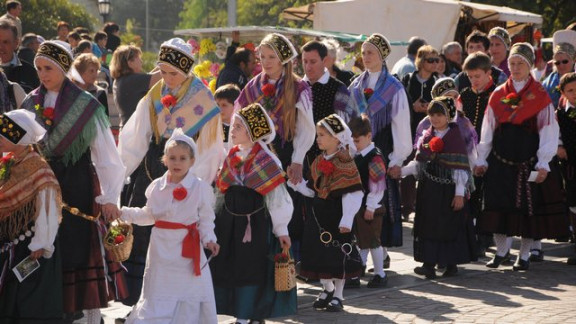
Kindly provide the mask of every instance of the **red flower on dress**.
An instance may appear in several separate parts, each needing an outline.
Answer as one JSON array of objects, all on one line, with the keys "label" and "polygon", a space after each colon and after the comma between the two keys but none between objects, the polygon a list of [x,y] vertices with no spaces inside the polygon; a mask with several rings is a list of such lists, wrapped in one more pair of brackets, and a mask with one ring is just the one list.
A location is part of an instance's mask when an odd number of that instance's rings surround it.
[{"label": "red flower on dress", "polygon": [[277,253],[274,257],[274,262],[277,263],[285,263],[289,262],[289,256],[285,253]]},{"label": "red flower on dress", "polygon": [[54,108],[52,107],[48,107],[44,109],[42,113],[43,116],[48,119],[53,119],[54,117]]},{"label": "red flower on dress", "polygon": [[326,176],[329,176],[334,172],[335,168],[334,164],[331,161],[322,159],[323,160],[318,163],[318,168],[321,173]]},{"label": "red flower on dress", "polygon": [[163,106],[167,108],[175,106],[177,102],[177,98],[174,96],[170,94],[168,94],[161,98],[161,102]]},{"label": "red flower on dress", "polygon": [[373,95],[374,91],[372,88],[365,88],[363,92],[366,100],[369,100],[372,95]]},{"label": "red flower on dress", "polygon": [[501,99],[501,102],[505,104],[514,109],[516,109],[518,106],[520,102],[520,98],[516,93],[512,92],[513,93],[509,93],[506,97]]},{"label": "red flower on dress", "polygon": [[271,97],[275,96],[276,90],[275,86],[272,84],[268,83],[264,85],[263,85],[261,89],[265,97]]},{"label": "red flower on dress", "polygon": [[444,145],[442,138],[438,137],[433,137],[429,142],[427,145],[430,149],[431,151],[436,153],[441,152],[443,151]]},{"label": "red flower on dress", "polygon": [[185,199],[187,195],[187,190],[183,187],[179,187],[173,190],[173,196],[175,200],[181,201]]}]

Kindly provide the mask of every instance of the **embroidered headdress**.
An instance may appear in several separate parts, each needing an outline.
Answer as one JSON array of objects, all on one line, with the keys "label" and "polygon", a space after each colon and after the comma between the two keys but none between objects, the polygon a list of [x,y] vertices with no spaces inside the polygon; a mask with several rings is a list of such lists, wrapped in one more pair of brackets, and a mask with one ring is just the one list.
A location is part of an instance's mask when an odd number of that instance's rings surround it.
[{"label": "embroidered headdress", "polygon": [[192,47],[183,40],[179,38],[172,38],[161,45],[160,51],[158,55],[158,60],[157,64],[167,64],[175,68],[180,72],[186,76],[188,76],[192,68],[194,61],[192,54]]},{"label": "embroidered headdress", "polygon": [[275,130],[274,125],[271,119],[260,104],[254,103],[237,111],[235,114],[242,122],[245,126],[252,142],[262,141],[266,144],[269,144],[275,137]]},{"label": "embroidered headdress", "polygon": [[496,37],[500,39],[505,45],[507,50],[510,50],[511,43],[511,39],[509,34],[507,30],[501,27],[493,27],[489,32],[488,36],[489,38]]},{"label": "embroidered headdress", "polygon": [[351,155],[353,156],[356,151],[352,136],[352,133],[350,129],[341,117],[336,114],[331,114],[318,122],[318,124],[326,128],[330,134],[338,139],[343,147],[347,145]]},{"label": "embroidered headdress", "polygon": [[533,48],[529,43],[523,42],[521,43],[517,43],[512,46],[508,60],[513,57],[518,57],[526,61],[526,62],[529,66],[533,66],[535,60],[535,56]]},{"label": "embroidered headdress", "polygon": [[434,98],[442,96],[446,96],[446,95],[451,92],[455,92],[457,96],[458,95],[458,91],[455,83],[453,79],[448,77],[437,79],[431,90],[432,98]]},{"label": "embroidered headdress", "polygon": [[374,46],[375,46],[379,53],[382,60],[383,61],[388,57],[391,51],[391,46],[388,40],[383,35],[376,33],[375,33],[368,37],[368,39],[363,43],[368,44],[370,44]]},{"label": "embroidered headdress", "polygon": [[441,96],[436,98],[435,98],[430,102],[428,110],[430,110],[434,107],[439,107],[443,110],[445,115],[449,117],[450,120],[454,119],[456,115],[456,106],[454,101],[451,97]]},{"label": "embroidered headdress", "polygon": [[15,144],[25,145],[37,143],[44,135],[46,131],[42,126],[35,121],[35,114],[23,109],[19,109],[8,112],[3,115],[0,115],[0,135],[6,138],[11,142]]},{"label": "embroidered headdress", "polygon": [[65,74],[68,72],[72,64],[73,58],[70,48],[69,44],[62,41],[56,40],[51,41],[46,41],[41,44],[36,54],[34,62],[36,63],[36,59],[40,57],[45,58],[49,60],[53,63]]},{"label": "embroidered headdress", "polygon": [[274,33],[268,35],[261,41],[261,45],[268,45],[273,49],[277,56],[280,60],[282,64],[286,64],[298,56],[298,54],[293,44],[283,35]]},{"label": "embroidered headdress", "polygon": [[191,147],[194,157],[198,156],[197,155],[197,146],[193,139],[185,134],[181,128],[175,128],[170,138],[166,141],[164,152],[166,153],[167,148],[171,146],[173,142],[180,141],[184,142],[187,144]]}]

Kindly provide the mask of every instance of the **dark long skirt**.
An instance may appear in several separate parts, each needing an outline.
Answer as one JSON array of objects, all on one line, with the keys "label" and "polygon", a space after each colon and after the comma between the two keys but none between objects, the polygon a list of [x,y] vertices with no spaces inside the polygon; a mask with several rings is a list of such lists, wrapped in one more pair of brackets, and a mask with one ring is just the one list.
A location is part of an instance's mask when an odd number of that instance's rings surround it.
[{"label": "dark long skirt", "polygon": [[466,263],[476,260],[475,235],[472,220],[469,214],[468,205],[465,198],[464,208],[459,211],[454,211],[451,206],[454,196],[455,184],[441,184],[431,180],[423,175],[418,184],[416,210],[414,224],[414,257],[416,261],[425,263],[453,265]]},{"label": "dark long skirt", "polygon": [[[153,138],[150,144],[148,152],[139,166],[131,175],[131,183],[125,187],[126,204],[130,207],[145,207],[147,200],[145,196],[145,191],[153,180],[162,176],[166,171],[166,167],[161,163],[161,159],[166,139],[163,139],[160,144],[156,144]],[[133,246],[129,259],[122,263],[126,269],[126,281],[129,293],[128,297],[122,300],[123,305],[132,306],[136,304],[140,297],[142,288],[147,252],[150,241],[150,237],[153,226],[147,226],[133,225]]]},{"label": "dark long skirt", "polygon": [[[301,267],[300,274],[309,279],[329,279],[336,278],[343,279],[356,277],[361,273],[362,263],[357,248],[352,245],[353,233],[339,233],[339,225],[342,215],[342,204],[341,199],[333,200],[327,200],[315,198],[313,202],[313,211],[307,219],[305,224],[301,252]],[[317,220],[321,227],[332,235],[332,242],[328,243],[323,243],[320,239],[320,230],[316,221]],[[345,254],[342,249],[344,244],[349,244],[344,247],[346,252],[350,251],[349,255]],[[326,242],[326,236],[322,238]]]},{"label": "dark long skirt", "polygon": [[[295,288],[287,292],[276,292],[274,288],[274,267],[273,256],[281,251],[278,240],[272,232],[272,225],[271,218],[264,206],[264,198],[254,190],[245,187],[233,186],[226,191],[223,208],[217,211],[215,232],[220,246],[220,253],[211,263],[212,276],[214,284],[217,313],[245,319],[263,319],[295,314],[297,308]],[[250,216],[251,236],[250,242],[243,242],[249,217],[237,215],[256,212]]]},{"label": "dark long skirt", "polygon": [[12,269],[30,254],[29,246],[32,236],[26,237],[15,245],[9,242],[1,242],[4,248],[0,252],[0,271],[2,279],[0,294],[0,323],[7,324],[42,324],[61,323],[63,311],[62,300],[62,275],[60,249],[56,239],[54,252],[51,259],[39,258],[40,267],[23,281],[19,282]]},{"label": "dark long skirt", "polygon": [[543,183],[527,182],[528,174],[534,169],[536,152],[538,145],[538,138],[521,126],[505,124],[494,134],[494,146],[488,160],[489,167],[485,175],[484,198],[485,207],[483,215],[479,219],[479,227],[483,232],[494,233],[537,239],[565,237],[569,235],[567,208],[565,201],[565,195],[562,189],[562,181],[559,168],[556,160],[552,160],[549,165],[551,170]]}]

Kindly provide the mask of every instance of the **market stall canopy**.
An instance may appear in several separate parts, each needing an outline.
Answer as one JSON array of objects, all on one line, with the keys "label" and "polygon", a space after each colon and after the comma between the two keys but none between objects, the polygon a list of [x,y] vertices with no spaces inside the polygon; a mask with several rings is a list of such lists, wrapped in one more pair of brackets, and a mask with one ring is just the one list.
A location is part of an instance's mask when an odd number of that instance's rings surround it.
[{"label": "market stall canopy", "polygon": [[542,24],[543,20],[542,16],[540,15],[511,8],[470,2],[465,2],[457,1],[463,8],[467,7],[472,9],[472,16],[480,21],[487,20],[491,20],[504,21],[518,24],[519,23],[526,23],[540,25]]},{"label": "market stall canopy", "polygon": [[[240,32],[240,37],[243,39],[247,39],[254,40],[261,39],[269,33],[278,33],[286,35],[295,35],[315,37],[333,38],[345,42],[353,42],[364,41],[367,37],[366,35],[340,32],[332,32],[316,30],[284,27],[262,26],[238,26],[236,27],[221,27],[209,28],[187,29],[176,30],[174,34],[179,36],[207,38],[231,38],[232,32],[236,31]],[[396,46],[404,46],[408,43],[400,41],[390,41],[391,45]]]},{"label": "market stall canopy", "polygon": [[282,14],[282,19],[287,20],[302,20],[313,21],[314,17],[313,15],[314,11],[315,5],[314,3],[307,5],[285,9]]}]

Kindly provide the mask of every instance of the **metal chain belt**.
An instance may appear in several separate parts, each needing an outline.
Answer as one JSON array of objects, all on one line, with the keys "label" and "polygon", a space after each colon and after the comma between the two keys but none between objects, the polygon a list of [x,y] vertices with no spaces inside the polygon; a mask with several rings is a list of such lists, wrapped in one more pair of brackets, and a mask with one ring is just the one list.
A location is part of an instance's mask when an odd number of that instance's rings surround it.
[{"label": "metal chain belt", "polygon": [[423,174],[428,178],[434,182],[442,184],[454,184],[454,183],[453,179],[447,179],[432,175],[425,170],[423,170]]}]

